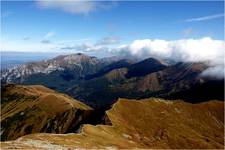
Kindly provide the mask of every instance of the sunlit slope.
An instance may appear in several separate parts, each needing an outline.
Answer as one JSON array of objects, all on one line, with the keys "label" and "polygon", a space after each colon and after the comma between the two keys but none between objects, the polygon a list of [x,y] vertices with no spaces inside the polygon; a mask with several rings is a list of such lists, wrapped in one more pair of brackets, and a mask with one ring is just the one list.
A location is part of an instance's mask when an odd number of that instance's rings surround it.
[{"label": "sunlit slope", "polygon": [[112,126],[104,125],[93,126],[88,124],[84,126],[81,134],[62,134],[58,135],[54,134],[38,134],[28,135],[18,139],[17,141],[3,142],[2,145],[3,148],[61,148],[183,148],[181,149],[190,148],[223,148],[224,142],[224,102],[214,100],[212,101],[196,104],[192,104],[181,101],[169,101],[152,98],[139,101],[134,100],[120,99],[107,113],[108,116],[112,123]]},{"label": "sunlit slope", "polygon": [[14,85],[8,85],[2,88],[1,111],[1,140],[10,140],[15,139],[21,136],[32,133],[46,132],[57,133],[64,133],[77,125],[84,117],[90,113],[91,108],[88,106],[66,95],[58,93],[43,86],[37,85],[28,86]]}]

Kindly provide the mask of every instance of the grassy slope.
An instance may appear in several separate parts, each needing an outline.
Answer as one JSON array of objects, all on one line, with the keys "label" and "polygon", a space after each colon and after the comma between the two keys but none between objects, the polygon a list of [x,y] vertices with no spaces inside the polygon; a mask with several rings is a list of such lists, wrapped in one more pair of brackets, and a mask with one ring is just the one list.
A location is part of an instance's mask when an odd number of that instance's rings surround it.
[{"label": "grassy slope", "polygon": [[26,86],[16,85],[8,85],[5,87],[3,87],[2,92],[1,118],[1,125],[2,129],[1,140],[11,140],[30,133],[48,132],[57,133],[65,133],[71,125],[71,123],[77,124],[86,115],[85,113],[92,109],[88,106],[68,96],[54,91],[39,85]]},{"label": "grassy slope", "polygon": [[64,147],[69,148],[212,148],[223,148],[224,142],[224,102],[214,100],[212,101],[196,104],[192,104],[181,101],[169,101],[152,98],[150,99],[146,99],[141,101],[121,99],[107,112],[108,116],[112,123],[112,126],[104,125],[99,125],[95,126],[89,125],[84,126],[81,134],[34,134],[25,136],[16,141],[2,143],[3,148],[17,147],[28,148],[52,148],[50,147],[60,148]]}]

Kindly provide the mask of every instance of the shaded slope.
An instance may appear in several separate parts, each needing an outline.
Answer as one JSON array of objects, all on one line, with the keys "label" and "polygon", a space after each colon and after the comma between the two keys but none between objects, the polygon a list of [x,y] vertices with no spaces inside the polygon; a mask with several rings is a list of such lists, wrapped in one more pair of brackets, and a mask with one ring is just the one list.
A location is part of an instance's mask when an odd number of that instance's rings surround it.
[{"label": "shaded slope", "polygon": [[89,115],[92,110],[90,107],[66,95],[58,93],[42,86],[36,85],[31,86],[11,85],[6,85],[1,89],[2,94],[1,101],[2,102],[1,109],[1,140],[10,140],[15,139],[21,136],[32,133],[46,132],[55,133],[65,133],[69,130],[75,129],[79,123]]},{"label": "shaded slope", "polygon": [[[176,93],[173,93],[168,96],[164,96],[170,99],[178,99],[182,97],[184,99],[189,102],[196,103],[206,101],[212,99],[224,100],[224,79],[217,80],[209,79],[208,81],[197,84],[191,87],[190,89],[186,90],[182,90]],[[199,101],[193,101],[197,99]]]},{"label": "shaded slope", "polygon": [[120,87],[121,82],[124,82],[126,79],[125,75],[127,72],[127,68],[119,68],[121,69],[116,69],[109,72],[103,76],[89,80],[80,82],[81,83],[75,84],[72,87],[66,91],[67,94],[78,99],[86,104],[87,104],[95,108],[99,108],[106,107],[110,105],[115,102],[118,97],[122,97],[124,90],[120,90],[115,87]]},{"label": "shaded slope", "polygon": [[96,78],[102,76],[111,71],[117,69],[121,68],[125,68],[129,67],[132,63],[134,63],[133,61],[125,59],[121,59],[123,60],[120,60],[116,62],[110,64],[104,67],[97,72],[97,73],[89,75],[88,75],[84,78],[89,80],[90,79]]},{"label": "shaded slope", "polygon": [[156,59],[152,58],[149,58],[134,64],[128,67],[128,73],[126,75],[127,78],[143,76],[151,73],[159,71],[165,69],[168,65],[165,63]]},{"label": "shaded slope", "polygon": [[212,99],[224,100],[223,93],[223,80],[214,80],[207,78],[202,77],[201,74],[208,67],[203,63],[180,63],[168,67],[162,70],[150,73],[144,76],[138,77],[127,78],[127,75],[130,69],[126,68],[115,69],[111,71],[100,77],[74,84],[74,86],[66,91],[70,95],[79,100],[91,106],[96,108],[105,106],[110,105],[116,101],[119,97],[140,99],[150,97],[157,97],[173,99],[183,99],[189,102],[195,103],[195,100],[198,99],[198,101],[206,101]]},{"label": "shaded slope", "polygon": [[181,101],[169,101],[153,98],[140,101],[133,100],[121,99],[107,112],[107,114],[112,123],[112,126],[104,125],[99,125],[95,126],[89,125],[84,126],[81,134],[34,134],[25,136],[15,141],[5,142],[1,143],[3,148],[50,148],[108,148],[124,148],[128,149],[133,148],[154,148],[187,149],[191,148],[198,149],[214,149],[218,148],[222,149],[224,145],[224,102],[216,101],[212,101],[196,104],[192,104]]}]

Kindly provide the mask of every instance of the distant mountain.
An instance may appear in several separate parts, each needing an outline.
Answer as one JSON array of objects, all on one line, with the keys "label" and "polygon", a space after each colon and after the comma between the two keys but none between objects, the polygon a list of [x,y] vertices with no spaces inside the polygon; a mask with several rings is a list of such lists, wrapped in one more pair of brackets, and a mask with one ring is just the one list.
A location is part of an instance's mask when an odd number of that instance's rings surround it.
[{"label": "distant mountain", "polygon": [[51,88],[59,91],[63,91],[68,88],[71,84],[75,83],[81,79],[82,79],[87,75],[96,73],[99,70],[103,67],[115,61],[113,60],[104,60],[98,59],[95,57],[88,56],[80,53],[76,54],[64,55],[59,56],[49,60],[37,62],[30,63],[18,66],[13,68],[1,70],[1,82],[4,83],[30,84],[40,84]]},{"label": "distant mountain", "polygon": [[45,61],[36,62],[18,66],[11,69],[6,69],[2,71],[2,80],[8,82],[24,82],[25,79],[26,81],[26,77],[35,74],[49,74],[56,71],[63,71],[67,69],[70,70],[74,70],[79,74],[74,76],[84,75],[83,74],[93,73],[98,66],[99,66],[101,62],[96,58],[95,57],[91,57],[81,54],[72,54],[70,55],[61,55],[52,59]]},{"label": "distant mountain", "polygon": [[135,77],[144,76],[151,73],[159,71],[164,69],[169,65],[165,63],[165,62],[157,60],[158,59],[151,58],[147,58],[149,59],[146,59],[130,66],[128,68],[128,73],[126,75],[127,78]]},{"label": "distant mountain", "polygon": [[27,134],[44,132],[47,133],[66,133],[69,131],[73,131],[77,129],[82,121],[86,119],[90,114],[92,112],[92,108],[64,94],[59,93],[42,86],[38,85],[29,86],[15,85],[7,85],[1,88],[1,140],[12,140]]},{"label": "distant mountain", "polygon": [[7,52],[1,51],[1,69],[5,69],[14,67],[19,65],[28,63],[36,61],[40,61],[50,59],[59,55],[59,53],[52,53],[44,52],[46,53],[38,52]]},{"label": "distant mountain", "polygon": [[[68,89],[66,93],[72,96],[93,107],[101,107],[107,105],[113,104],[115,100],[121,97],[130,98],[134,98],[139,99],[154,96],[152,97],[156,97],[183,99],[193,103],[217,98],[218,99],[223,100],[223,80],[213,80],[201,77],[201,73],[208,67],[203,63],[178,63],[175,65],[170,66],[164,65],[160,63],[153,63],[152,66],[159,65],[159,68],[155,72],[150,70],[151,63],[146,63],[150,59],[142,61],[136,64],[133,64],[126,68],[122,68],[113,70],[102,76],[86,81],[84,81],[74,85],[72,88]],[[136,73],[129,74],[129,69]],[[140,63],[143,70],[139,69],[139,65]],[[195,101],[196,98],[200,101]],[[186,92],[186,94],[181,94]],[[155,69],[153,66],[153,70]],[[205,92],[210,91],[212,92]]]},{"label": "distant mountain", "polygon": [[212,99],[224,100],[223,91],[223,87],[224,79],[220,80],[216,80],[204,77],[200,74],[209,67],[204,62],[192,63],[187,63],[181,62],[177,63],[166,60],[161,60],[154,58],[149,58],[137,62],[137,59],[125,59],[121,57],[97,58],[78,53],[79,54],[62,55],[49,60],[31,63],[30,63],[9,69],[2,70],[1,79],[1,83],[32,84],[39,84],[58,91],[66,93],[74,98],[79,100],[95,108],[107,108],[116,101],[120,97],[140,99],[153,96],[170,99],[183,99],[188,101],[194,103],[193,99],[197,99],[200,101],[205,101]]},{"label": "distant mountain", "polygon": [[129,99],[119,99],[107,113],[107,115],[112,125],[100,125],[96,126],[90,125],[84,125],[81,134],[47,134],[49,133],[32,134],[24,136],[14,141],[2,142],[0,146],[4,149],[18,148],[23,149],[101,149],[180,149],[224,149],[224,102],[214,100],[197,104],[192,104],[181,101],[171,101],[154,98],[150,98],[148,99],[139,100]]},{"label": "distant mountain", "polygon": [[84,78],[86,79],[91,79],[96,78],[102,76],[111,71],[117,69],[121,68],[125,68],[131,66],[132,63],[133,65],[134,61],[127,59],[121,59],[123,60],[119,60],[113,63],[111,63],[108,65],[104,67],[101,68],[103,69],[100,69],[97,73],[88,75]]}]

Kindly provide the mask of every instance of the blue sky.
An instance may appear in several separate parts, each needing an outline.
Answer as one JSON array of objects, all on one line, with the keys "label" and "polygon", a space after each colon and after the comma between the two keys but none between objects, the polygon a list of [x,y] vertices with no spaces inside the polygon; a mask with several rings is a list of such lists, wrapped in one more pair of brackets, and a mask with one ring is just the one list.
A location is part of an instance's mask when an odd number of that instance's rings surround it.
[{"label": "blue sky", "polygon": [[214,1],[196,2],[192,1],[186,2],[156,2],[152,1],[134,2],[119,1],[115,2],[86,2],[71,2],[69,5],[68,2],[62,2],[56,3],[45,1],[3,1],[1,6],[2,40],[2,51],[61,51],[82,51],[82,49],[99,49],[116,47],[121,45],[128,44],[135,40],[148,39],[176,40],[185,39],[199,39],[205,37],[210,37],[217,40],[223,40],[224,28],[224,5],[222,1]]}]

